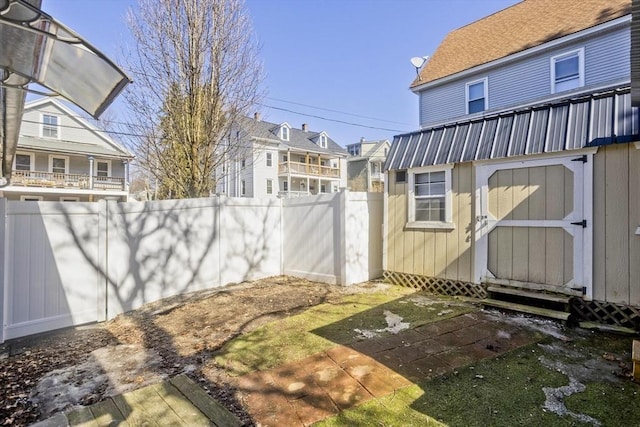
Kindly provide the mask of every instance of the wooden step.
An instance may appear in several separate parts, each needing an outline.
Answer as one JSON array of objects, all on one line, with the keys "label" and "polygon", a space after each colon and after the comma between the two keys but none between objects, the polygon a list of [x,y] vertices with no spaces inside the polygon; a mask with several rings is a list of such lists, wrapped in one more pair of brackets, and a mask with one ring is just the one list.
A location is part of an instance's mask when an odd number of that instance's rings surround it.
[{"label": "wooden step", "polygon": [[491,299],[484,299],[480,301],[483,305],[488,306],[519,312],[560,320],[566,321],[569,319],[570,313],[537,307],[520,304],[517,304],[499,300]]},{"label": "wooden step", "polygon": [[512,288],[518,288],[530,291],[546,291],[554,293],[563,294],[570,296],[583,296],[582,290],[575,289],[559,286],[536,283],[518,281],[514,280],[492,278],[484,281],[485,284],[489,286],[502,286]]},{"label": "wooden step", "polygon": [[571,297],[566,295],[560,294],[555,294],[547,293],[540,291],[539,292],[531,291],[519,288],[509,288],[505,287],[489,286],[487,289],[488,292],[493,293],[506,294],[521,297],[538,300],[543,300],[557,303],[561,303],[565,304],[569,303]]}]

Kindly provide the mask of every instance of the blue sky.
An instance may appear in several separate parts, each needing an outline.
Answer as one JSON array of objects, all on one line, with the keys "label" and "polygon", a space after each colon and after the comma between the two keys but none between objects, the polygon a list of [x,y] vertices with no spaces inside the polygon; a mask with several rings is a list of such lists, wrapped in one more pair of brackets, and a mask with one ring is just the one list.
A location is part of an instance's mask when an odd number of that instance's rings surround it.
[{"label": "blue sky", "polygon": [[[307,122],[311,131],[325,130],[340,146],[356,142],[362,137],[369,139],[391,138],[396,134],[418,129],[418,97],[407,88],[415,76],[415,70],[409,61],[412,56],[431,55],[448,32],[514,4],[518,0],[245,0],[248,12],[252,18],[256,34],[262,46],[259,59],[263,64],[266,74],[265,87],[266,97],[260,110],[265,120],[277,123],[286,122],[297,128]],[[43,0],[42,9],[78,33],[117,62],[124,45],[130,42],[124,17],[128,8],[136,6],[135,0]],[[122,105],[117,101],[110,109],[117,118],[121,113]],[[353,126],[341,122],[355,123],[364,126]]]}]

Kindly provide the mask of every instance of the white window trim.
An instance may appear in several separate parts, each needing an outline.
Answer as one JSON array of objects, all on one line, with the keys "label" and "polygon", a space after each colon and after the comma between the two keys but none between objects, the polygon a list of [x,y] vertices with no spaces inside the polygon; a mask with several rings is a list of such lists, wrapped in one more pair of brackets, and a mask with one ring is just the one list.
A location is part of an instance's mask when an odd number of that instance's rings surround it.
[{"label": "white window trim", "polygon": [[98,163],[107,163],[108,167],[107,172],[107,177],[111,177],[112,176],[111,169],[112,171],[111,164],[111,160],[104,160],[96,159],[95,162],[95,168],[94,172],[95,176],[98,176]]},{"label": "white window trim", "polygon": [[[455,224],[453,223],[452,200],[452,192],[451,188],[452,182],[452,174],[453,164],[447,165],[429,166],[411,169],[407,170],[408,192],[408,221],[406,225],[407,228],[434,229],[455,229]],[[445,171],[445,221],[415,221],[415,175],[422,173],[441,172]]]},{"label": "white window trim", "polygon": [[49,155],[49,172],[53,174],[53,160],[54,158],[65,159],[65,174],[69,174],[69,158],[68,156],[60,155]]},{"label": "white window trim", "polygon": [[16,151],[16,156],[14,156],[13,165],[12,169],[17,171],[16,167],[17,155],[26,155],[30,157],[30,171],[32,172],[34,171],[35,163],[35,153],[24,152],[20,151]]},{"label": "white window trim", "polygon": [[21,195],[20,197],[20,201],[43,201],[43,196],[24,195]]},{"label": "white window trim", "polygon": [[320,145],[323,148],[327,148],[328,140],[328,139],[327,135],[323,134],[321,134],[319,139]]},{"label": "white window trim", "polygon": [[[61,126],[60,124],[61,118],[59,115],[52,113],[48,113],[44,112],[40,114],[40,137],[42,138],[55,139],[61,139]],[[57,137],[44,136],[44,127],[47,126],[52,126],[44,123],[44,118],[45,114],[47,116],[57,117],[57,123],[56,128]]]},{"label": "white window trim", "polygon": [[265,162],[267,167],[272,167],[273,165],[273,157],[272,153],[268,152],[266,154],[266,158]]},{"label": "white window trim", "polygon": [[[266,193],[267,195],[271,195],[274,194],[273,180],[271,179],[267,179],[266,182]],[[271,191],[269,191],[269,184],[271,184]]]},{"label": "white window trim", "polygon": [[79,202],[79,197],[66,196],[62,196],[61,198],[60,196],[60,202]]},{"label": "white window trim", "polygon": [[[280,138],[284,141],[289,141],[290,137],[290,130],[288,126],[284,125],[280,127]],[[285,134],[286,132],[286,136]]]},{"label": "white window trim", "polygon": [[[469,87],[476,84],[481,82],[485,84],[483,85],[484,93],[484,107],[483,111],[487,111],[489,103],[488,90],[488,77],[483,78],[468,82],[465,85],[465,108],[466,114],[470,114],[469,111],[469,102],[471,101],[469,98]],[[482,112],[476,112],[475,114],[479,114]]]},{"label": "white window trim", "polygon": [[581,48],[576,49],[552,56],[550,59],[550,80],[551,94],[559,93],[556,90],[555,65],[556,61],[573,55],[578,54],[579,64],[579,84],[575,89],[585,86],[584,52],[584,47]]}]

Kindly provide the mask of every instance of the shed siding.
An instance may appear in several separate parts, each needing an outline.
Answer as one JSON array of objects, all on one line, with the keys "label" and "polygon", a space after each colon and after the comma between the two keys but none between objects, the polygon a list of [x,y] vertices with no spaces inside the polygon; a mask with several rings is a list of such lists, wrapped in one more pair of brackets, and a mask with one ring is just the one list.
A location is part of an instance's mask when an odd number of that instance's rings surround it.
[{"label": "shed siding", "polygon": [[625,25],[609,32],[589,39],[564,45],[517,62],[475,74],[428,89],[420,93],[420,125],[425,127],[451,120],[462,118],[465,114],[465,83],[486,77],[488,78],[488,110],[498,110],[541,101],[556,95],[551,94],[550,58],[559,54],[583,47],[585,51],[585,87],[605,85],[630,78],[630,62],[628,53],[630,48],[630,39],[629,26]]},{"label": "shed siding", "polygon": [[473,257],[472,253],[473,231],[472,216],[474,199],[472,195],[473,184],[472,163],[463,163],[455,166],[452,171],[452,211],[455,230],[437,230],[405,229],[407,218],[407,184],[395,184],[395,173],[390,173],[388,211],[387,269],[391,271],[470,282],[472,278]]},{"label": "shed siding", "polygon": [[601,148],[594,159],[594,255],[593,259],[594,289],[594,299],[623,304],[640,305],[640,237],[634,233],[640,222],[640,173],[640,150],[636,149],[633,144],[621,144]]}]

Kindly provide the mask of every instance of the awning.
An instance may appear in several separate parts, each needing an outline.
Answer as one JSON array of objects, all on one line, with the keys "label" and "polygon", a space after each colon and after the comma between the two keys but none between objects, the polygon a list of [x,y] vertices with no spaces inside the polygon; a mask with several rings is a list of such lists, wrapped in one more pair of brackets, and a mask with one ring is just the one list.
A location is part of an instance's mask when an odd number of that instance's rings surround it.
[{"label": "awning", "polygon": [[537,154],[579,149],[586,147],[639,140],[640,121],[637,107],[632,107],[630,87],[614,89],[540,105],[488,115],[479,119],[457,122],[396,136],[385,164],[385,170],[402,170],[416,167]]},{"label": "awning", "polygon": [[0,115],[2,134],[2,176],[9,180],[24,103],[26,87],[28,83],[35,82],[51,91],[55,95],[60,95],[84,110],[97,119],[131,80],[108,58],[74,32],[39,9],[40,0],[0,0]]}]

